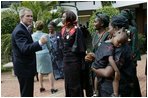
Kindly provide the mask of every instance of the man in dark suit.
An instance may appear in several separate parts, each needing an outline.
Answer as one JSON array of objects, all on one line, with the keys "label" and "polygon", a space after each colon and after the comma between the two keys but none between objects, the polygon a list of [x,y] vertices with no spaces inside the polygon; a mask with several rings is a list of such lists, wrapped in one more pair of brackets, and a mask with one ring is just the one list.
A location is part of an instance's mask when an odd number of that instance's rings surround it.
[{"label": "man in dark suit", "polygon": [[39,41],[35,42],[33,42],[31,35],[31,34],[28,30],[28,26],[32,24],[33,20],[33,15],[31,10],[27,8],[22,8],[19,13],[20,21],[21,22],[17,25],[12,33],[12,42],[13,62],[15,75],[17,76],[20,87],[21,98],[22,97],[33,97],[34,87],[34,77],[36,73],[36,57],[35,52],[41,50],[42,50],[42,48],[41,46],[47,42],[47,38],[45,37],[41,37],[41,39]]}]

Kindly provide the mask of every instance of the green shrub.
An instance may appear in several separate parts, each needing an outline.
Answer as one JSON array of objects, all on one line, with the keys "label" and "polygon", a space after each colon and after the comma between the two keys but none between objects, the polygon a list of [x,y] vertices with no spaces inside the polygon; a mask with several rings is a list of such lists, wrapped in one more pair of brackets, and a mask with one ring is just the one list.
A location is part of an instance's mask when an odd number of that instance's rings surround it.
[{"label": "green shrub", "polygon": [[139,33],[138,36],[138,41],[140,53],[142,54],[146,53],[147,47],[146,49],[146,45],[147,45],[145,36],[143,34]]},{"label": "green shrub", "polygon": [[13,69],[11,68],[7,68],[1,67],[1,72],[9,72]]},{"label": "green shrub", "polygon": [[1,43],[1,47],[2,53],[5,57],[11,55],[11,49],[12,51],[11,44],[11,34],[2,34]]},{"label": "green shrub", "polygon": [[9,34],[7,33],[11,34],[16,25],[19,21],[18,15],[15,13],[13,12],[15,11],[7,10],[2,12],[1,26],[1,34]]},{"label": "green shrub", "polygon": [[[3,11],[2,10],[1,17],[1,65],[2,65],[11,61],[11,48],[12,50],[11,45],[11,34],[13,30],[19,21],[18,15],[15,11],[8,9]],[[1,66],[1,71],[6,71],[10,69],[4,68]]]}]

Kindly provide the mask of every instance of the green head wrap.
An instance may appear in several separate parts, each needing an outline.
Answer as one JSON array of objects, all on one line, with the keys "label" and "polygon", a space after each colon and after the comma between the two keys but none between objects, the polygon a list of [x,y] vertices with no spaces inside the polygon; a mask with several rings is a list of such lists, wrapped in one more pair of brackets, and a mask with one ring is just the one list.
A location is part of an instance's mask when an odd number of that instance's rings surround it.
[{"label": "green head wrap", "polygon": [[101,13],[100,12],[96,13],[96,18],[98,18],[104,23],[104,27],[108,27],[109,23],[109,15],[108,17],[105,13]]}]

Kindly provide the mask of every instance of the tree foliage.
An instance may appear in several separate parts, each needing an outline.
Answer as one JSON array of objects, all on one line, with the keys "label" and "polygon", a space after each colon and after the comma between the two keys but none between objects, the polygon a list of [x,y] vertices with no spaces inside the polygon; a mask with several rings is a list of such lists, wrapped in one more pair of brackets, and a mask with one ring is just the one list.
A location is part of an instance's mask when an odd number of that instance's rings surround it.
[{"label": "tree foliage", "polygon": [[104,6],[111,6],[111,2],[113,1],[101,1],[103,7]]},{"label": "tree foliage", "polygon": [[17,14],[22,7],[26,7],[32,10],[33,14],[33,21],[36,22],[38,20],[42,20],[44,22],[45,26],[43,30],[44,32],[48,32],[48,30],[47,26],[50,20],[51,21],[53,19],[58,17],[59,15],[58,11],[59,12],[58,10],[56,13],[56,17],[55,15],[53,16],[51,12],[50,14],[50,10],[52,10],[54,5],[57,4],[57,1],[23,1],[19,4],[14,4],[10,6],[12,9],[16,10]]},{"label": "tree foliage", "polygon": [[[52,8],[52,5],[56,4],[56,1],[24,1],[20,3],[19,7],[21,8],[22,7],[26,7],[32,10],[33,14],[34,21],[37,21],[39,18],[40,17],[43,15],[45,14],[43,12],[47,12],[51,13],[49,12]],[[41,14],[42,12],[42,15]]]}]

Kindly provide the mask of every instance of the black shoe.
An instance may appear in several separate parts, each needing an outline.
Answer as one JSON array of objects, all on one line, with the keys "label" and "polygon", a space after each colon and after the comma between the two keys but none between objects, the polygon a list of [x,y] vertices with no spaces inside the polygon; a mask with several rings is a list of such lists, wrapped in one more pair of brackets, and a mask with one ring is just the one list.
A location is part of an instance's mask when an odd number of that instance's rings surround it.
[{"label": "black shoe", "polygon": [[60,79],[64,79],[64,76],[61,76]]},{"label": "black shoe", "polygon": [[57,92],[59,90],[57,89],[51,89],[51,92],[52,94]]},{"label": "black shoe", "polygon": [[58,77],[60,78],[56,78],[55,80],[64,79],[64,77]]},{"label": "black shoe", "polygon": [[44,92],[45,90],[45,88],[40,88],[40,92]]}]

